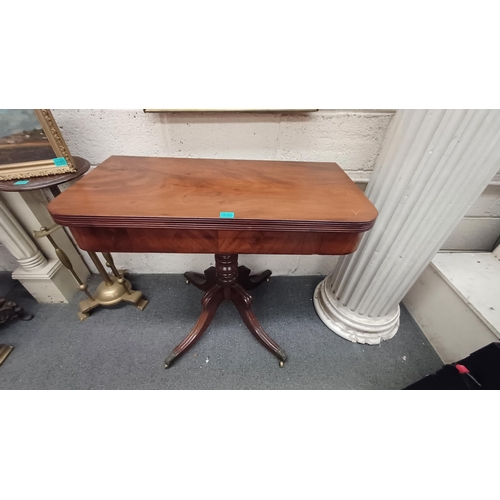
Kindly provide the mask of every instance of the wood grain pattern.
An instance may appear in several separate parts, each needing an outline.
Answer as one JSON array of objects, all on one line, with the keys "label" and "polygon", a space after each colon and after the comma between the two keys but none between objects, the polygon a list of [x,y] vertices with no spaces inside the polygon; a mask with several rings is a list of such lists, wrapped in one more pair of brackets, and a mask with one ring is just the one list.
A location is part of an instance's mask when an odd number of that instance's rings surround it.
[{"label": "wood grain pattern", "polygon": [[[363,232],[371,228],[377,215],[376,209],[336,163],[324,163],[190,159],[182,158],[116,157],[110,158],[51,202],[48,208],[57,223],[70,227],[77,242],[83,250],[98,252],[137,252],[254,254],[341,255],[355,252]],[[235,212],[235,219],[219,218],[221,211]]]},{"label": "wood grain pattern", "polygon": [[[238,254],[319,254],[330,255],[351,253],[356,250],[363,232],[371,228],[377,215],[376,209],[336,163],[321,163],[128,157],[112,157],[52,201],[48,207],[55,221],[70,228],[80,248],[92,252],[128,252],[205,253],[215,254],[216,267],[205,270],[204,274],[186,273],[186,279],[206,292],[202,300],[202,312],[196,324],[186,338],[172,350],[165,360],[166,369],[199,339],[211,322],[217,309],[224,299],[232,300],[245,324],[258,341],[280,360],[281,367],[288,356],[260,325],[251,307],[252,299],[244,287],[253,288],[264,282],[271,272],[267,271],[253,277],[245,266],[238,266]],[[219,212],[234,212],[234,218],[220,219]]]},{"label": "wood grain pattern", "polygon": [[87,251],[103,252],[160,253],[202,253],[273,254],[322,255],[341,255],[355,252],[361,238],[362,233],[322,233],[251,231],[182,230],[170,230],[151,228],[124,228],[72,227],[71,231],[80,248]]},{"label": "wood grain pattern", "polygon": [[[326,232],[362,232],[371,228],[377,215],[377,210],[338,165],[329,163],[139,157],[112,156],[49,204],[49,210],[56,222],[71,227],[147,228],[208,230]],[[234,212],[234,219],[220,219],[220,212]]]}]

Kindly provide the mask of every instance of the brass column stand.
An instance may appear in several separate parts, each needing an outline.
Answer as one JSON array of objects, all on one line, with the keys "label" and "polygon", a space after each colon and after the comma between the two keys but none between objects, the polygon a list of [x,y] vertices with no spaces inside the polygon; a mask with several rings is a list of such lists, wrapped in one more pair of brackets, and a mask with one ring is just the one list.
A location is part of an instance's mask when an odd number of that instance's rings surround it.
[{"label": "brass column stand", "polygon": [[62,226],[55,225],[49,229],[43,226],[39,231],[34,232],[35,238],[47,237],[54,248],[59,259],[62,263],[70,272],[79,285],[80,290],[84,291],[88,298],[79,302],[79,308],[78,317],[82,321],[88,318],[91,310],[99,306],[111,306],[122,302],[129,302],[135,304],[142,312],[149,302],[142,297],[142,292],[133,290],[130,281],[125,278],[123,274],[119,272],[115,265],[111,253],[103,252],[107,266],[112,269],[113,277],[108,274],[95,252],[88,252],[89,255],[103,279],[103,281],[97,288],[93,295],[88,290],[87,284],[83,283],[76,273],[69,259],[63,250],[58,247],[51,234]]}]

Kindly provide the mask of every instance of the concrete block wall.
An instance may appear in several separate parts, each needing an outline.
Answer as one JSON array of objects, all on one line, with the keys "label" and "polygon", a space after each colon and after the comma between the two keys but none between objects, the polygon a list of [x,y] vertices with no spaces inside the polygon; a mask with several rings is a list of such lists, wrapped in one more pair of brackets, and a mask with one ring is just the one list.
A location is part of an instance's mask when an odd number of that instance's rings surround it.
[{"label": "concrete block wall", "polygon": [[357,172],[367,172],[371,171],[394,111],[321,111],[303,114],[255,113],[145,113],[141,110],[52,110],[73,155],[86,157],[94,166],[114,154],[159,156],[283,160],[335,161],[348,171]]}]

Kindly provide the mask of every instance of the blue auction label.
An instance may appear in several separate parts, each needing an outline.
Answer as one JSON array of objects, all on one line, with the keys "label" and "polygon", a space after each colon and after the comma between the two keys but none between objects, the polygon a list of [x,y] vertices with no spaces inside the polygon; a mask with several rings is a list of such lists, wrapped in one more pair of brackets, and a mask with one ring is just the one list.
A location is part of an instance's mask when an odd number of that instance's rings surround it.
[{"label": "blue auction label", "polygon": [[220,218],[234,218],[234,212],[220,212]]},{"label": "blue auction label", "polygon": [[20,180],[16,182],[15,181],[14,185],[24,185],[30,182],[28,181],[30,180]]},{"label": "blue auction label", "polygon": [[64,166],[68,166],[66,159],[63,157],[53,158],[53,163],[58,167]]}]

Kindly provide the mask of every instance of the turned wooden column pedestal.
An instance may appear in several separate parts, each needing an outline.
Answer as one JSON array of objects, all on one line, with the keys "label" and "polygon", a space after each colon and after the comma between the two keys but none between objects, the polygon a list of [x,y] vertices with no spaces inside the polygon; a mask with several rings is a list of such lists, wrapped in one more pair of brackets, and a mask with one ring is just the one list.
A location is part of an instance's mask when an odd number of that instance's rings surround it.
[{"label": "turned wooden column pedestal", "polygon": [[269,280],[272,272],[268,270],[256,275],[251,275],[249,269],[244,266],[238,266],[238,254],[215,254],[215,260],[216,266],[208,268],[203,274],[189,272],[185,273],[187,284],[191,283],[205,292],[202,298],[202,312],[195,326],[186,338],[172,350],[165,360],[165,368],[169,368],[175,359],[191,347],[202,335],[211,323],[220,304],[225,300],[231,300],[236,307],[245,324],[258,341],[280,360],[281,368],[287,359],[287,355],[275,341],[267,334],[259,323],[251,308],[252,298],[245,290],[252,289]]}]

